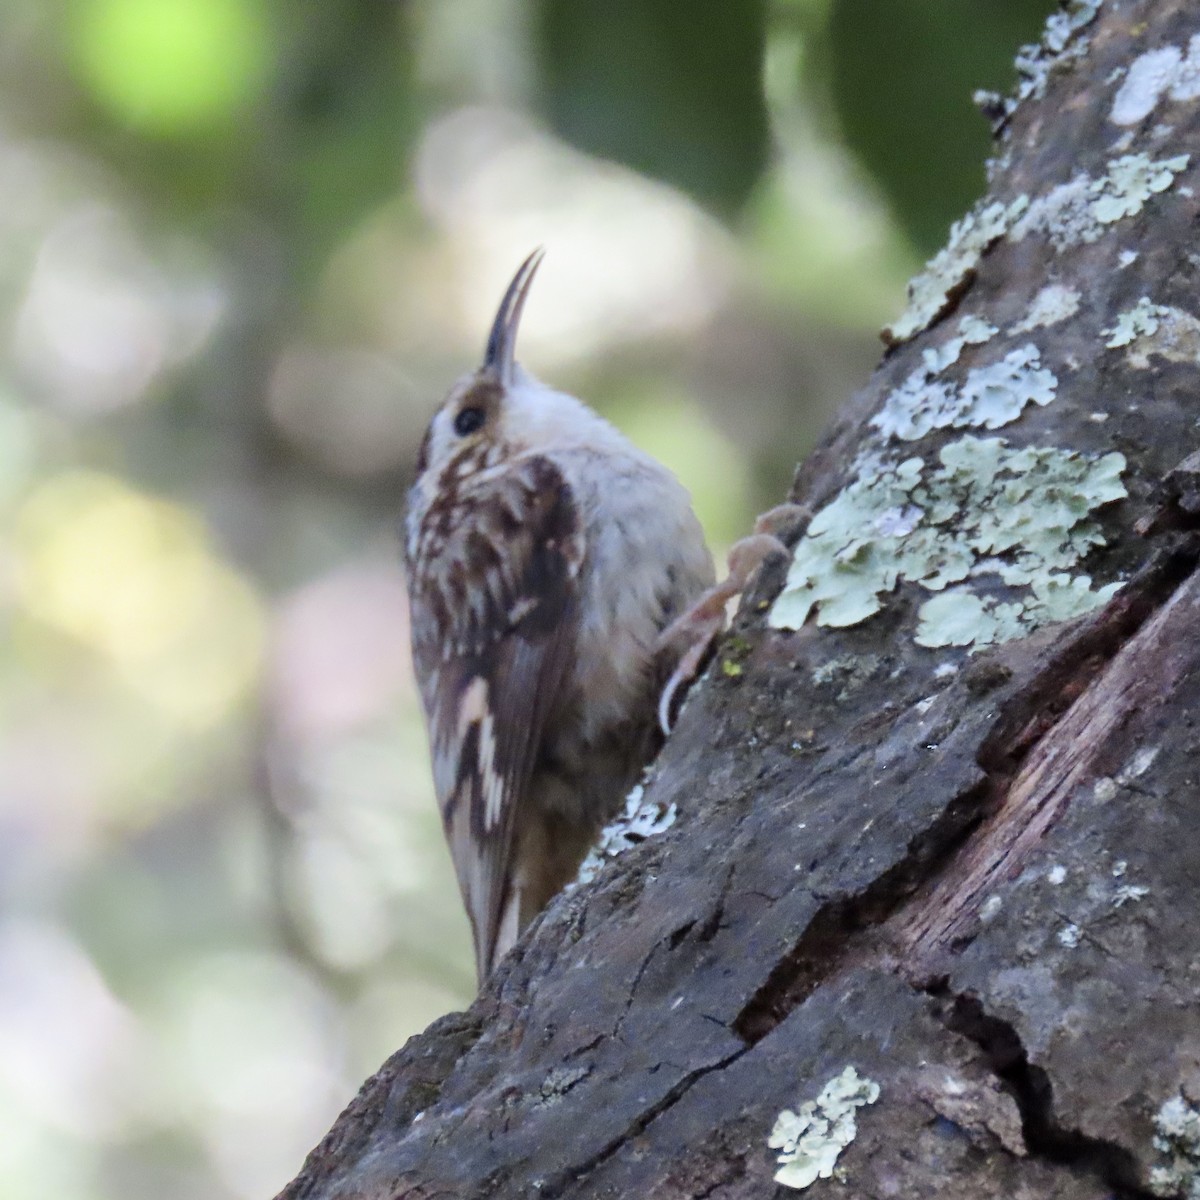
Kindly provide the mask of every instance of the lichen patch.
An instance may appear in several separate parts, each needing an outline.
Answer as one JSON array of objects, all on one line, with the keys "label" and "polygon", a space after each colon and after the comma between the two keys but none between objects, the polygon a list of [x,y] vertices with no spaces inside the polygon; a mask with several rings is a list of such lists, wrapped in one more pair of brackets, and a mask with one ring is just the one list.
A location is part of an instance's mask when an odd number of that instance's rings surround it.
[{"label": "lichen patch", "polygon": [[1138,124],[1151,114],[1165,97],[1174,102],[1186,102],[1200,97],[1200,34],[1191,37],[1186,52],[1173,44],[1144,52],[1131,64],[1122,84],[1115,95],[1109,119],[1116,125],[1129,126]]},{"label": "lichen patch", "polygon": [[1125,126],[1138,124],[1152,113],[1162,96],[1170,87],[1183,60],[1182,52],[1176,46],[1167,46],[1144,53],[1133,61],[1115,97],[1109,117],[1113,123]]},{"label": "lichen patch", "polygon": [[967,315],[960,319],[958,327],[960,337],[966,344],[984,344],[999,332],[998,328],[980,317],[972,315]]},{"label": "lichen patch", "polygon": [[589,882],[594,879],[605,862],[623,853],[651,837],[663,832],[674,824],[677,816],[675,803],[666,805],[646,800],[644,785],[638,784],[627,795],[623,811],[603,829],[598,840],[580,866],[572,886]]},{"label": "lichen patch", "polygon": [[1121,313],[1112,328],[1102,331],[1109,336],[1105,344],[1107,348],[1119,348],[1129,345],[1139,338],[1152,336],[1158,331],[1161,320],[1169,311],[1163,306],[1152,303],[1148,297],[1142,296],[1134,307]]},{"label": "lichen patch", "polygon": [[1082,931],[1079,926],[1073,923],[1067,923],[1057,933],[1057,940],[1064,948],[1073,949],[1078,947],[1082,939]]},{"label": "lichen patch", "polygon": [[1095,590],[1090,576],[1058,573],[1030,582],[1028,595],[1023,600],[1004,602],[966,587],[951,588],[923,603],[918,612],[918,627],[914,639],[917,644],[932,648],[951,646],[972,646],[976,648],[1010,641],[1043,625],[1082,616],[1108,600],[1119,588],[1119,583]]},{"label": "lichen patch", "polygon": [[1175,179],[1190,164],[1190,155],[1184,154],[1156,161],[1142,152],[1111,160],[1104,175],[1097,179],[1081,173],[1032,201],[1027,210],[1013,225],[1010,236],[1017,241],[1034,234],[1044,234],[1057,251],[1083,243],[1093,243],[1106,233],[1106,227],[1138,213],[1149,198],[1170,188]]},{"label": "lichen patch", "polygon": [[1034,298],[1026,315],[1008,328],[1010,334],[1028,333],[1037,328],[1050,327],[1074,315],[1080,307],[1081,295],[1077,290],[1064,284],[1052,283],[1042,288]]},{"label": "lichen patch", "polygon": [[[908,285],[908,304],[901,317],[883,330],[884,341],[893,346],[907,341],[942,316],[967,286],[982,255],[1007,233],[1016,241],[1034,233],[1045,233],[1056,250],[1100,239],[1107,226],[1138,213],[1152,195],[1167,190],[1191,159],[1187,153],[1156,161],[1144,153],[1124,154],[1110,161],[1103,176],[1093,179],[1083,172],[1031,202],[1024,194],[1008,202],[981,203],[952,227],[948,243]],[[1042,95],[1051,67],[1065,57],[1083,55],[1088,41],[1075,35],[1095,17],[1100,0],[1082,0],[1051,16],[1040,46],[1023,48],[1016,61],[1021,80],[1016,99],[1004,100],[986,93],[981,101],[1007,118],[1022,98]],[[1173,47],[1150,53],[1135,78],[1131,70],[1113,107],[1120,117],[1154,109],[1146,96],[1167,92],[1174,98],[1200,96],[1200,37],[1194,37],[1187,56]]]},{"label": "lichen patch", "polygon": [[935,465],[915,456],[896,463],[876,456],[864,459],[858,477],[814,517],[794,552],[785,587],[770,609],[769,623],[776,628],[799,629],[814,612],[819,626],[852,627],[882,609],[883,597],[904,580],[935,594],[921,605],[915,641],[923,646],[981,646],[1010,640],[1051,622],[1077,616],[1107,601],[1120,584],[1094,588],[1090,577],[1077,571],[1082,558],[1105,539],[1091,515],[1100,506],[1127,495],[1121,477],[1126,461],[1119,452],[1098,456],[1050,447],[1012,448],[1001,438],[981,439],[968,434],[942,448]]},{"label": "lichen patch", "polygon": [[879,1084],[869,1079],[860,1077],[853,1066],[847,1066],[843,1071],[825,1084],[816,1100],[803,1103],[797,1113],[787,1109],[780,1112],[768,1140],[768,1147],[778,1152],[778,1169],[774,1177],[777,1183],[795,1190],[804,1190],[819,1178],[830,1178],[839,1155],[857,1136],[856,1114],[858,1109],[875,1103],[880,1095]]},{"label": "lichen patch", "polygon": [[968,587],[954,587],[925,602],[919,612],[918,628],[914,640],[920,645],[931,647],[984,645],[1008,641],[1020,635],[1022,606],[1018,603],[1000,603],[990,597],[980,596]]},{"label": "lichen patch", "polygon": [[1189,166],[1190,154],[1183,154],[1159,161],[1152,161],[1145,153],[1124,156],[1108,164],[1108,172],[1105,177],[1092,185],[1093,200],[1091,210],[1096,221],[1103,225],[1114,223],[1139,212],[1149,198],[1168,189],[1177,175]]},{"label": "lichen patch", "polygon": [[1200,34],[1191,36],[1187,54],[1182,61],[1169,90],[1169,98],[1175,102],[1186,102],[1200,98]]},{"label": "lichen patch", "polygon": [[1117,782],[1123,785],[1128,786],[1145,774],[1156,760],[1161,750],[1161,746],[1143,746],[1138,748],[1130,758],[1122,767],[1117,776]]},{"label": "lichen patch", "polygon": [[1053,373],[1041,366],[1038,348],[1031,343],[1011,351],[1001,361],[970,371],[960,391],[962,410],[954,424],[996,429],[1016,420],[1027,404],[1046,405],[1053,399],[1058,382]]},{"label": "lichen patch", "polygon": [[1121,884],[1114,890],[1112,902],[1114,908],[1121,908],[1127,903],[1139,901],[1149,894],[1149,888],[1144,886],[1129,884]]},{"label": "lichen patch", "polygon": [[1005,122],[1023,100],[1043,97],[1052,68],[1074,59],[1082,58],[1088,50],[1088,39],[1078,33],[1091,23],[1099,11],[1101,0],[1073,0],[1048,17],[1040,43],[1021,46],[1017,53],[1014,64],[1018,74],[1018,84],[1015,96],[1006,98],[990,92],[975,92],[975,101],[987,111],[994,112]]},{"label": "lichen patch", "polygon": [[960,388],[940,378],[941,369],[957,360],[964,338],[951,339],[941,351],[925,351],[924,363],[887,397],[882,409],[869,422],[886,436],[908,441],[919,439],[935,429],[951,427],[997,429],[1017,419],[1027,404],[1046,405],[1053,399],[1058,382],[1053,373],[1041,366],[1038,348],[1031,343],[1014,350],[997,362],[971,370]]},{"label": "lichen patch", "polygon": [[1137,369],[1144,370],[1150,367],[1152,357],[1157,356],[1171,362],[1200,364],[1200,318],[1177,307],[1156,304],[1143,295],[1134,307],[1119,314],[1113,326],[1102,331],[1109,336],[1105,344],[1108,349],[1125,348],[1127,361]]},{"label": "lichen patch", "polygon": [[1070,180],[1054,187],[1047,193],[1032,200],[1026,213],[1015,224],[1011,232],[1012,239],[1017,242],[1033,234],[1045,234],[1057,251],[1079,243],[1095,241],[1101,236],[1102,228],[1090,213],[1090,198],[1093,181],[1086,173],[1079,173]]},{"label": "lichen patch", "polygon": [[1165,1197],[1184,1197],[1188,1200],[1200,1200],[1200,1111],[1181,1096],[1177,1096],[1162,1104],[1155,1118],[1154,1148],[1168,1160],[1151,1170],[1149,1178],[1150,1189],[1155,1195]]},{"label": "lichen patch", "polygon": [[950,306],[951,299],[969,280],[979,260],[986,250],[1003,236],[1024,211],[1029,201],[1022,195],[1008,204],[997,202],[978,206],[952,226],[947,244],[908,285],[908,304],[902,316],[882,332],[889,345],[902,343],[930,325]]}]

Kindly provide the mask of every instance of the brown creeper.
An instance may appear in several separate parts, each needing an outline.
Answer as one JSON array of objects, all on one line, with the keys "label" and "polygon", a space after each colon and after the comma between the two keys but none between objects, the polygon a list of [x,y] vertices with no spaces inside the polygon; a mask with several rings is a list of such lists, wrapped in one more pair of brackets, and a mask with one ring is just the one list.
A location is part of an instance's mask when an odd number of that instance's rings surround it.
[{"label": "brown creeper", "polygon": [[420,451],[404,529],[414,661],[427,719],[437,797],[461,892],[473,928],[478,979],[482,983],[528,923],[566,883],[661,741],[655,699],[674,663],[663,664],[658,635],[714,583],[713,565],[688,495],[673,475],[580,401],[543,385],[513,361],[521,313],[542,255],[538,250],[518,269],[495,318],[481,368],[455,384],[430,423]]}]

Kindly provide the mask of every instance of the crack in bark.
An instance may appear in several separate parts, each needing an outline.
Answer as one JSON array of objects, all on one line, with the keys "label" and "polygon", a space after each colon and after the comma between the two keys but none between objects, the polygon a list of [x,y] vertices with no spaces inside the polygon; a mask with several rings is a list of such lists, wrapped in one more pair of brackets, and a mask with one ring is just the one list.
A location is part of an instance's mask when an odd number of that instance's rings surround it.
[{"label": "crack in bark", "polygon": [[1048,664],[1005,707],[979,749],[978,761],[991,774],[1012,777],[1051,728],[1058,724],[1087,688],[1190,577],[1200,561],[1200,533],[1171,536],[1103,609],[1086,621],[1055,650]]},{"label": "crack in bark", "polygon": [[585,1161],[562,1171],[541,1183],[539,1195],[549,1200],[562,1195],[565,1188],[580,1183],[629,1143],[645,1131],[651,1123],[672,1107],[697,1083],[708,1074],[722,1070],[736,1061],[749,1050],[749,1046],[742,1046],[715,1062],[688,1072],[656,1102],[642,1112],[623,1131],[608,1142]]},{"label": "crack in bark", "polygon": [[[1047,667],[1008,706],[981,747],[978,762],[992,774],[998,803],[976,836],[963,844],[935,875],[930,876],[905,912],[898,916],[894,932],[902,958],[929,961],[973,936],[977,914],[987,894],[1019,873],[1024,861],[1065,813],[1079,787],[1091,778],[1111,736],[1133,711],[1160,703],[1172,691],[1187,664],[1172,651],[1180,637],[1191,637],[1197,604],[1195,572],[1200,542],[1193,535],[1179,539],[1158,555],[1104,610],[1056,653]],[[1055,694],[1068,696],[1050,721],[1040,717]]]},{"label": "crack in bark", "polygon": [[1069,1127],[1055,1117],[1052,1083],[1044,1069],[1032,1063],[1013,1024],[987,1012],[977,996],[952,992],[944,978],[930,982],[920,989],[937,1001],[941,1007],[936,1017],[947,1029],[968,1039],[980,1049],[990,1070],[996,1075],[1016,1104],[1022,1125],[1022,1133],[1029,1155],[1093,1179],[1112,1190],[1115,1200],[1153,1200],[1154,1194],[1142,1186],[1137,1160],[1127,1148]]},{"label": "crack in bark", "polygon": [[767,1035],[824,982],[847,967],[867,959],[888,957],[876,933],[907,903],[920,880],[937,871],[972,834],[988,811],[990,790],[985,782],[953,798],[936,822],[911,847],[904,858],[857,895],[839,897],[820,907],[791,951],[783,957],[735,1018],[732,1029],[751,1046]]},{"label": "crack in bark", "polygon": [[598,1034],[587,1042],[580,1046],[576,1047],[569,1051],[564,1060],[564,1064],[571,1062],[575,1059],[594,1050],[605,1042],[607,1038],[613,1036],[612,1034],[603,1034]]},{"label": "crack in bark", "polygon": [[645,956],[634,975],[624,1007],[612,1031],[611,1037],[619,1038],[626,1019],[635,1002],[642,979],[650,965],[664,945],[668,954],[677,950],[695,929],[698,942],[709,942],[718,931],[723,915],[735,869],[731,865],[725,876],[723,884],[710,912],[700,924],[698,919],[689,920],[655,942]]},{"label": "crack in bark", "polygon": [[[768,1034],[825,981],[850,964],[871,959],[898,967],[905,959],[929,959],[963,932],[976,913],[983,886],[967,891],[962,877],[972,872],[971,852],[987,853],[990,832],[1006,827],[1024,836],[1018,852],[1036,843],[1067,806],[1067,787],[1059,786],[1055,804],[1027,813],[1012,803],[1017,785],[1028,781],[1022,772],[1040,746],[1067,721],[1097,681],[1153,618],[1167,609],[1200,560],[1200,537],[1184,534],[1171,540],[1103,611],[1080,628],[1036,675],[1004,704],[976,756],[988,779],[949,800],[940,817],[910,849],[903,859],[857,895],[840,897],[821,907],[791,951],[782,957],[733,1022],[733,1030],[751,1046]],[[1010,847],[992,853],[1000,859],[996,869],[1015,869],[1020,856]],[[910,977],[921,972],[912,964],[900,972]]]},{"label": "crack in bark", "polygon": [[[842,897],[821,908],[791,952],[780,961],[734,1022],[735,1031],[752,1045],[774,1029],[820,985],[854,963],[886,965],[932,996],[938,991],[918,981],[924,968],[973,922],[985,886],[1012,872],[1066,809],[1072,790],[1103,746],[1104,732],[1139,699],[1140,642],[1171,645],[1155,627],[1169,621],[1189,623],[1189,587],[1200,552],[1196,537],[1182,537],[1161,550],[1113,603],[1079,630],[1037,675],[1006,703],[982,745],[977,759],[989,776],[984,783],[952,799],[937,822],[903,860],[856,896]],[[979,1001],[956,996],[946,1025],[977,1043],[1015,1098],[1031,1154],[1099,1179],[1125,1200],[1141,1200],[1151,1194],[1138,1187],[1136,1160],[1128,1150],[1064,1126],[1055,1120],[1051,1082],[1043,1069],[1030,1063],[1013,1027],[985,1013]],[[1113,671],[1120,676],[1109,690],[1118,698],[1105,720],[1098,719],[1097,685]],[[964,820],[955,807],[974,813]]]},{"label": "crack in bark", "polygon": [[678,929],[655,942],[642,960],[631,982],[624,1006],[609,1036],[619,1039],[627,1016],[634,1004],[641,981],[646,971],[662,946],[666,944],[669,951],[673,951],[695,922],[691,921],[681,927],[682,931]]}]

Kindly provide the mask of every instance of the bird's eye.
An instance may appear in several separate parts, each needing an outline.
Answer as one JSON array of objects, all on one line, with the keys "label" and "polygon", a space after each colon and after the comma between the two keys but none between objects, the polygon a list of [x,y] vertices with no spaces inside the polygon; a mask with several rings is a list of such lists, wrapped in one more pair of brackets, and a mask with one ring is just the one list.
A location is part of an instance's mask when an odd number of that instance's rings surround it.
[{"label": "bird's eye", "polygon": [[459,411],[454,420],[454,430],[460,436],[465,437],[476,431],[484,424],[485,416],[484,411],[477,407],[466,407]]}]

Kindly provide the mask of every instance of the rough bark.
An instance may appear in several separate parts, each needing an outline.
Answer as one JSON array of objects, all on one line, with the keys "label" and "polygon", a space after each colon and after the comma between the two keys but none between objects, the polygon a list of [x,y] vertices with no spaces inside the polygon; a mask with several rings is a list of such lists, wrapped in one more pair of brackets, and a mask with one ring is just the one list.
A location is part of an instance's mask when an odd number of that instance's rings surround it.
[{"label": "rough bark", "polygon": [[[1087,615],[988,647],[919,645],[913,638],[930,588],[902,576],[877,613],[841,629],[812,617],[796,632],[767,621],[789,563],[769,562],[657,765],[648,796],[678,806],[675,825],[607,865],[593,883],[559,899],[534,926],[467,1014],[448,1015],[393,1056],[366,1085],[282,1196],[287,1200],[497,1197],[785,1197],[768,1137],[781,1110],[800,1108],[848,1066],[880,1086],[878,1101],[857,1111],[857,1135],[812,1195],[1070,1198],[1200,1194],[1200,968],[1200,788],[1200,551],[1196,405],[1200,340],[1185,318],[1196,306],[1200,104],[1183,83],[1136,123],[1114,124],[1113,101],[1139,54],[1174,45],[1183,65],[1200,20],[1194,0],[1110,0],[1048,52],[1004,126],[991,192],[1008,214],[951,275],[927,329],[898,333],[882,365],[798,474],[793,498],[814,514],[845,493],[871,451],[876,466],[918,454],[927,465],[965,430],[947,423],[906,442],[869,421],[969,314],[997,328],[986,345],[964,345],[946,380],[1031,342],[1058,381],[1053,400],[1021,406],[993,434],[1012,446],[1124,454],[1124,499],[1095,505],[1099,531],[1082,564],[1097,586],[1120,580],[1122,589]],[[1036,207],[1081,172],[1101,181],[1123,154],[1158,160],[1193,153],[1118,219],[1087,223],[1086,205],[1106,195]],[[1077,311],[1028,327],[1033,298],[1051,281],[1079,292]],[[1157,333],[1113,333],[1143,295],[1160,305]],[[996,604],[1030,592],[991,580]]]}]

